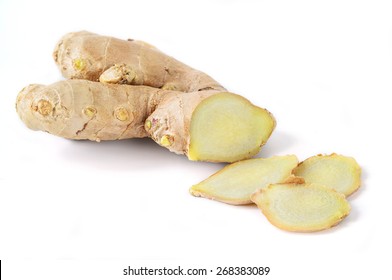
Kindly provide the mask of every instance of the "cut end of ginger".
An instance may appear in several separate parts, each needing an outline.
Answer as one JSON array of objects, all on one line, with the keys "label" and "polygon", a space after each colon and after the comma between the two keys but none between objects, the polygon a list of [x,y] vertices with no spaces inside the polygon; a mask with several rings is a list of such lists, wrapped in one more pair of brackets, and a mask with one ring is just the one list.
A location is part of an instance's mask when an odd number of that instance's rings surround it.
[{"label": "cut end of ginger", "polygon": [[271,184],[266,188],[255,193],[251,197],[252,201],[258,206],[269,221],[278,228],[289,231],[300,232],[311,232],[324,230],[333,227],[344,219],[350,212],[351,208],[344,195],[324,186],[316,184],[310,184]]},{"label": "cut end of ginger", "polygon": [[361,169],[357,162],[353,158],[335,154],[329,155],[320,155],[311,157],[300,163],[298,167],[293,170],[294,175],[304,178],[305,182],[319,184],[332,188],[338,192],[348,196],[357,190],[360,186],[361,180],[360,181]]},{"label": "cut end of ginger", "polygon": [[238,95],[230,93],[218,93],[204,100],[198,105],[193,113],[190,128],[190,143],[188,156],[190,160],[200,161],[223,162],[233,162],[250,158],[258,153],[260,149],[267,141],[275,127],[275,118],[266,110],[253,105],[246,99]]},{"label": "cut end of ginger", "polygon": [[269,158],[261,158],[245,160],[228,165],[219,171],[200,183],[191,187],[190,192],[193,195],[207,198],[235,205],[248,204],[253,203],[250,199],[251,194],[258,190],[266,187],[270,184],[284,182],[289,179],[292,180],[292,171],[298,164],[297,156],[292,155],[285,156],[277,156]]}]

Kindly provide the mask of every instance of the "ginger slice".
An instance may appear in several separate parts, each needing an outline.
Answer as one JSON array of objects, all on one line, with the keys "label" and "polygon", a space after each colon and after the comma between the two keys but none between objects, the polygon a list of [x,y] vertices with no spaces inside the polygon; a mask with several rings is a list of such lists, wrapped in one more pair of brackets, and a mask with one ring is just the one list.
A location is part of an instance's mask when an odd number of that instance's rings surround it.
[{"label": "ginger slice", "polygon": [[330,155],[319,155],[311,157],[300,163],[298,167],[294,169],[293,173],[297,176],[304,178],[305,182],[320,184],[334,189],[338,192],[342,193],[347,196],[351,195],[354,192],[360,187],[361,179],[360,181],[361,169],[357,162],[353,158],[335,154]]},{"label": "ginger slice", "polygon": [[246,99],[236,94],[224,93],[219,93],[205,99],[197,106],[192,115],[190,130],[190,140],[188,156],[190,160],[220,162],[233,162],[250,158],[258,153],[260,149],[267,141],[275,127],[276,122],[272,115],[265,109],[255,106]]},{"label": "ginger slice", "polygon": [[307,184],[271,184],[266,188],[256,192],[251,197],[252,201],[258,206],[269,221],[278,228],[289,231],[304,232],[309,232],[320,231],[332,227],[340,222],[349,214],[351,207],[343,194],[339,193],[332,189],[321,185],[305,183]]},{"label": "ginger slice", "polygon": [[190,188],[190,193],[195,196],[203,197],[235,205],[248,204],[252,203],[249,196],[257,190],[264,188],[273,183],[285,182],[289,177],[292,181],[291,175],[293,168],[297,166],[298,162],[297,157],[292,154],[287,156],[277,156],[269,158],[262,158],[245,160],[228,165],[202,182]]}]

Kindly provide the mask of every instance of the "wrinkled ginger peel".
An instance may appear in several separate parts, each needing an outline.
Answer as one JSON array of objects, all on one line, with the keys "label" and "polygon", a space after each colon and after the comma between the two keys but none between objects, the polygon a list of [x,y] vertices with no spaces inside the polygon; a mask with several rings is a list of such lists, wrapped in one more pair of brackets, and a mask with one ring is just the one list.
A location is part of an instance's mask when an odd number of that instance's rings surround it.
[{"label": "wrinkled ginger peel", "polygon": [[287,156],[277,156],[269,158],[261,158],[245,160],[228,165],[202,182],[190,188],[190,193],[195,196],[199,196],[235,205],[248,204],[252,203],[250,196],[256,191],[266,187],[270,184],[284,182],[288,179],[292,180],[292,170],[297,166],[298,162],[297,157],[292,154]]},{"label": "wrinkled ginger peel", "polygon": [[360,186],[361,180],[360,181],[361,169],[357,162],[353,158],[335,154],[329,155],[319,155],[311,157],[300,163],[297,168],[294,169],[293,174],[304,178],[305,182],[320,184],[332,188],[338,192],[348,196],[357,190]]},{"label": "wrinkled ginger peel", "polygon": [[[16,106],[17,112],[21,119],[30,129],[45,131],[58,136],[70,139],[88,139],[94,141],[139,138],[148,136],[143,126],[147,116],[151,114],[153,105],[151,101],[160,99],[163,95],[158,94],[159,89],[142,86],[124,86],[115,84],[110,85],[84,80],[73,79],[62,81],[49,85],[31,85],[26,87],[18,94]],[[166,92],[164,96],[178,94],[175,92]]]},{"label": "wrinkled ginger peel", "polygon": [[74,79],[83,79],[108,83],[115,83],[150,86],[156,88],[162,88],[166,90],[174,90],[186,92],[200,91],[210,89],[226,91],[221,85],[205,73],[192,68],[177,60],[165,54],[146,42],[134,40],[122,40],[114,37],[104,36],[85,31],[73,32],[64,35],[58,43],[53,53],[53,57],[60,70],[65,78]]},{"label": "wrinkled ginger peel", "polygon": [[256,192],[251,196],[251,200],[258,206],[269,221],[278,228],[289,231],[300,232],[311,232],[324,230],[333,227],[343,220],[350,212],[351,208],[344,195],[324,186],[315,184],[307,184],[271,184],[266,188]]}]

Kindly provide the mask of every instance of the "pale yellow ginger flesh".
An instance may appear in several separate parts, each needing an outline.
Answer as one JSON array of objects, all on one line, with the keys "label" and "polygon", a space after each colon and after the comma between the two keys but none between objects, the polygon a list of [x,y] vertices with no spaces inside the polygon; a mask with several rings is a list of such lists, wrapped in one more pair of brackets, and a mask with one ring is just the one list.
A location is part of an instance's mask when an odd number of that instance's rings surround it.
[{"label": "pale yellow ginger flesh", "polygon": [[238,95],[221,93],[213,96],[200,103],[193,113],[190,128],[190,134],[189,157],[191,160],[210,161],[218,161],[233,162],[240,160],[249,158],[257,154],[261,148],[267,141],[275,127],[275,121],[271,114],[266,110],[252,105],[249,101]]},{"label": "pale yellow ginger flesh", "polygon": [[311,157],[300,163],[298,167],[294,169],[293,173],[297,176],[304,178],[305,182],[320,184],[335,189],[336,191],[348,196],[355,192],[360,187],[361,181],[360,177],[361,175],[361,168],[355,160],[354,158],[335,154],[329,155],[320,155]]},{"label": "pale yellow ginger flesh", "polygon": [[252,203],[250,196],[257,190],[265,188],[270,184],[284,182],[288,180],[292,180],[291,176],[293,168],[297,166],[298,162],[297,157],[292,154],[287,156],[277,156],[269,158],[261,158],[245,160],[228,165],[219,171],[200,183],[191,187],[190,193],[195,196],[199,196],[235,205],[248,204]]},{"label": "pale yellow ginger flesh", "polygon": [[289,231],[302,232],[311,232],[324,230],[332,227],[342,221],[350,212],[351,207],[343,194],[338,193],[330,188],[316,184],[271,184],[266,188],[256,192],[251,197],[252,201],[258,206],[269,221],[278,228]]}]

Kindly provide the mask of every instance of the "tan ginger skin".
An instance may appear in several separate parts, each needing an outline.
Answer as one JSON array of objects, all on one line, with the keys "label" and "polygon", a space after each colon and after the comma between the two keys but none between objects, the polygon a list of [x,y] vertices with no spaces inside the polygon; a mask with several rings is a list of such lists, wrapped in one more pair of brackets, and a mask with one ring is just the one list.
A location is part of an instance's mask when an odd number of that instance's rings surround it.
[{"label": "tan ginger skin", "polygon": [[18,96],[17,111],[24,122],[30,129],[47,131],[58,136],[71,139],[87,139],[95,141],[146,137],[147,133],[144,127],[144,121],[153,111],[162,98],[174,94],[168,91],[163,95],[158,92],[162,90],[144,86],[132,87],[126,87],[119,85],[109,85],[83,80],[67,80],[58,82],[48,86],[38,85],[31,85],[22,90]]},{"label": "tan ginger skin", "polygon": [[66,34],[58,43],[53,54],[54,59],[60,70],[65,78],[70,78],[85,79],[93,81],[98,81],[102,73],[109,68],[115,65],[117,65],[101,76],[101,82],[119,83],[123,83],[135,85],[144,85],[159,88],[187,92],[200,91],[206,89],[214,89],[222,91],[226,91],[220,84],[204,73],[194,69],[163,53],[156,48],[144,42],[130,39],[124,40],[106,36],[102,36],[84,31]]},{"label": "tan ginger skin", "polygon": [[48,86],[38,85],[31,85],[24,88],[17,97],[16,109],[21,119],[31,129],[45,131],[55,135],[71,139],[87,139],[95,141],[146,137],[150,137],[159,144],[178,154],[186,154],[189,159],[216,162],[231,162],[249,158],[258,153],[261,147],[267,141],[275,126],[275,120],[267,110],[257,107],[241,96],[229,93],[211,77],[180,62],[144,42],[131,40],[126,41],[82,31],[65,35],[56,46],[54,53],[54,59],[65,77],[73,79],[58,82]]},{"label": "tan ginger skin", "polygon": [[[128,86],[113,84],[105,84],[77,79],[61,81],[48,86],[40,85],[31,85],[25,88],[19,93],[16,108],[20,117],[30,129],[46,131],[58,136],[71,139],[86,139],[95,141],[112,140],[147,137],[150,131],[152,138],[162,145],[177,153],[184,154],[189,141],[189,130],[191,113],[200,101],[216,93],[212,90],[193,93],[185,93],[158,89],[145,86]],[[169,113],[174,109],[177,113],[178,109],[172,107],[177,105],[181,101],[187,113],[178,115]],[[154,118],[158,112],[162,112],[163,116]],[[145,122],[149,115],[149,120]]]}]

